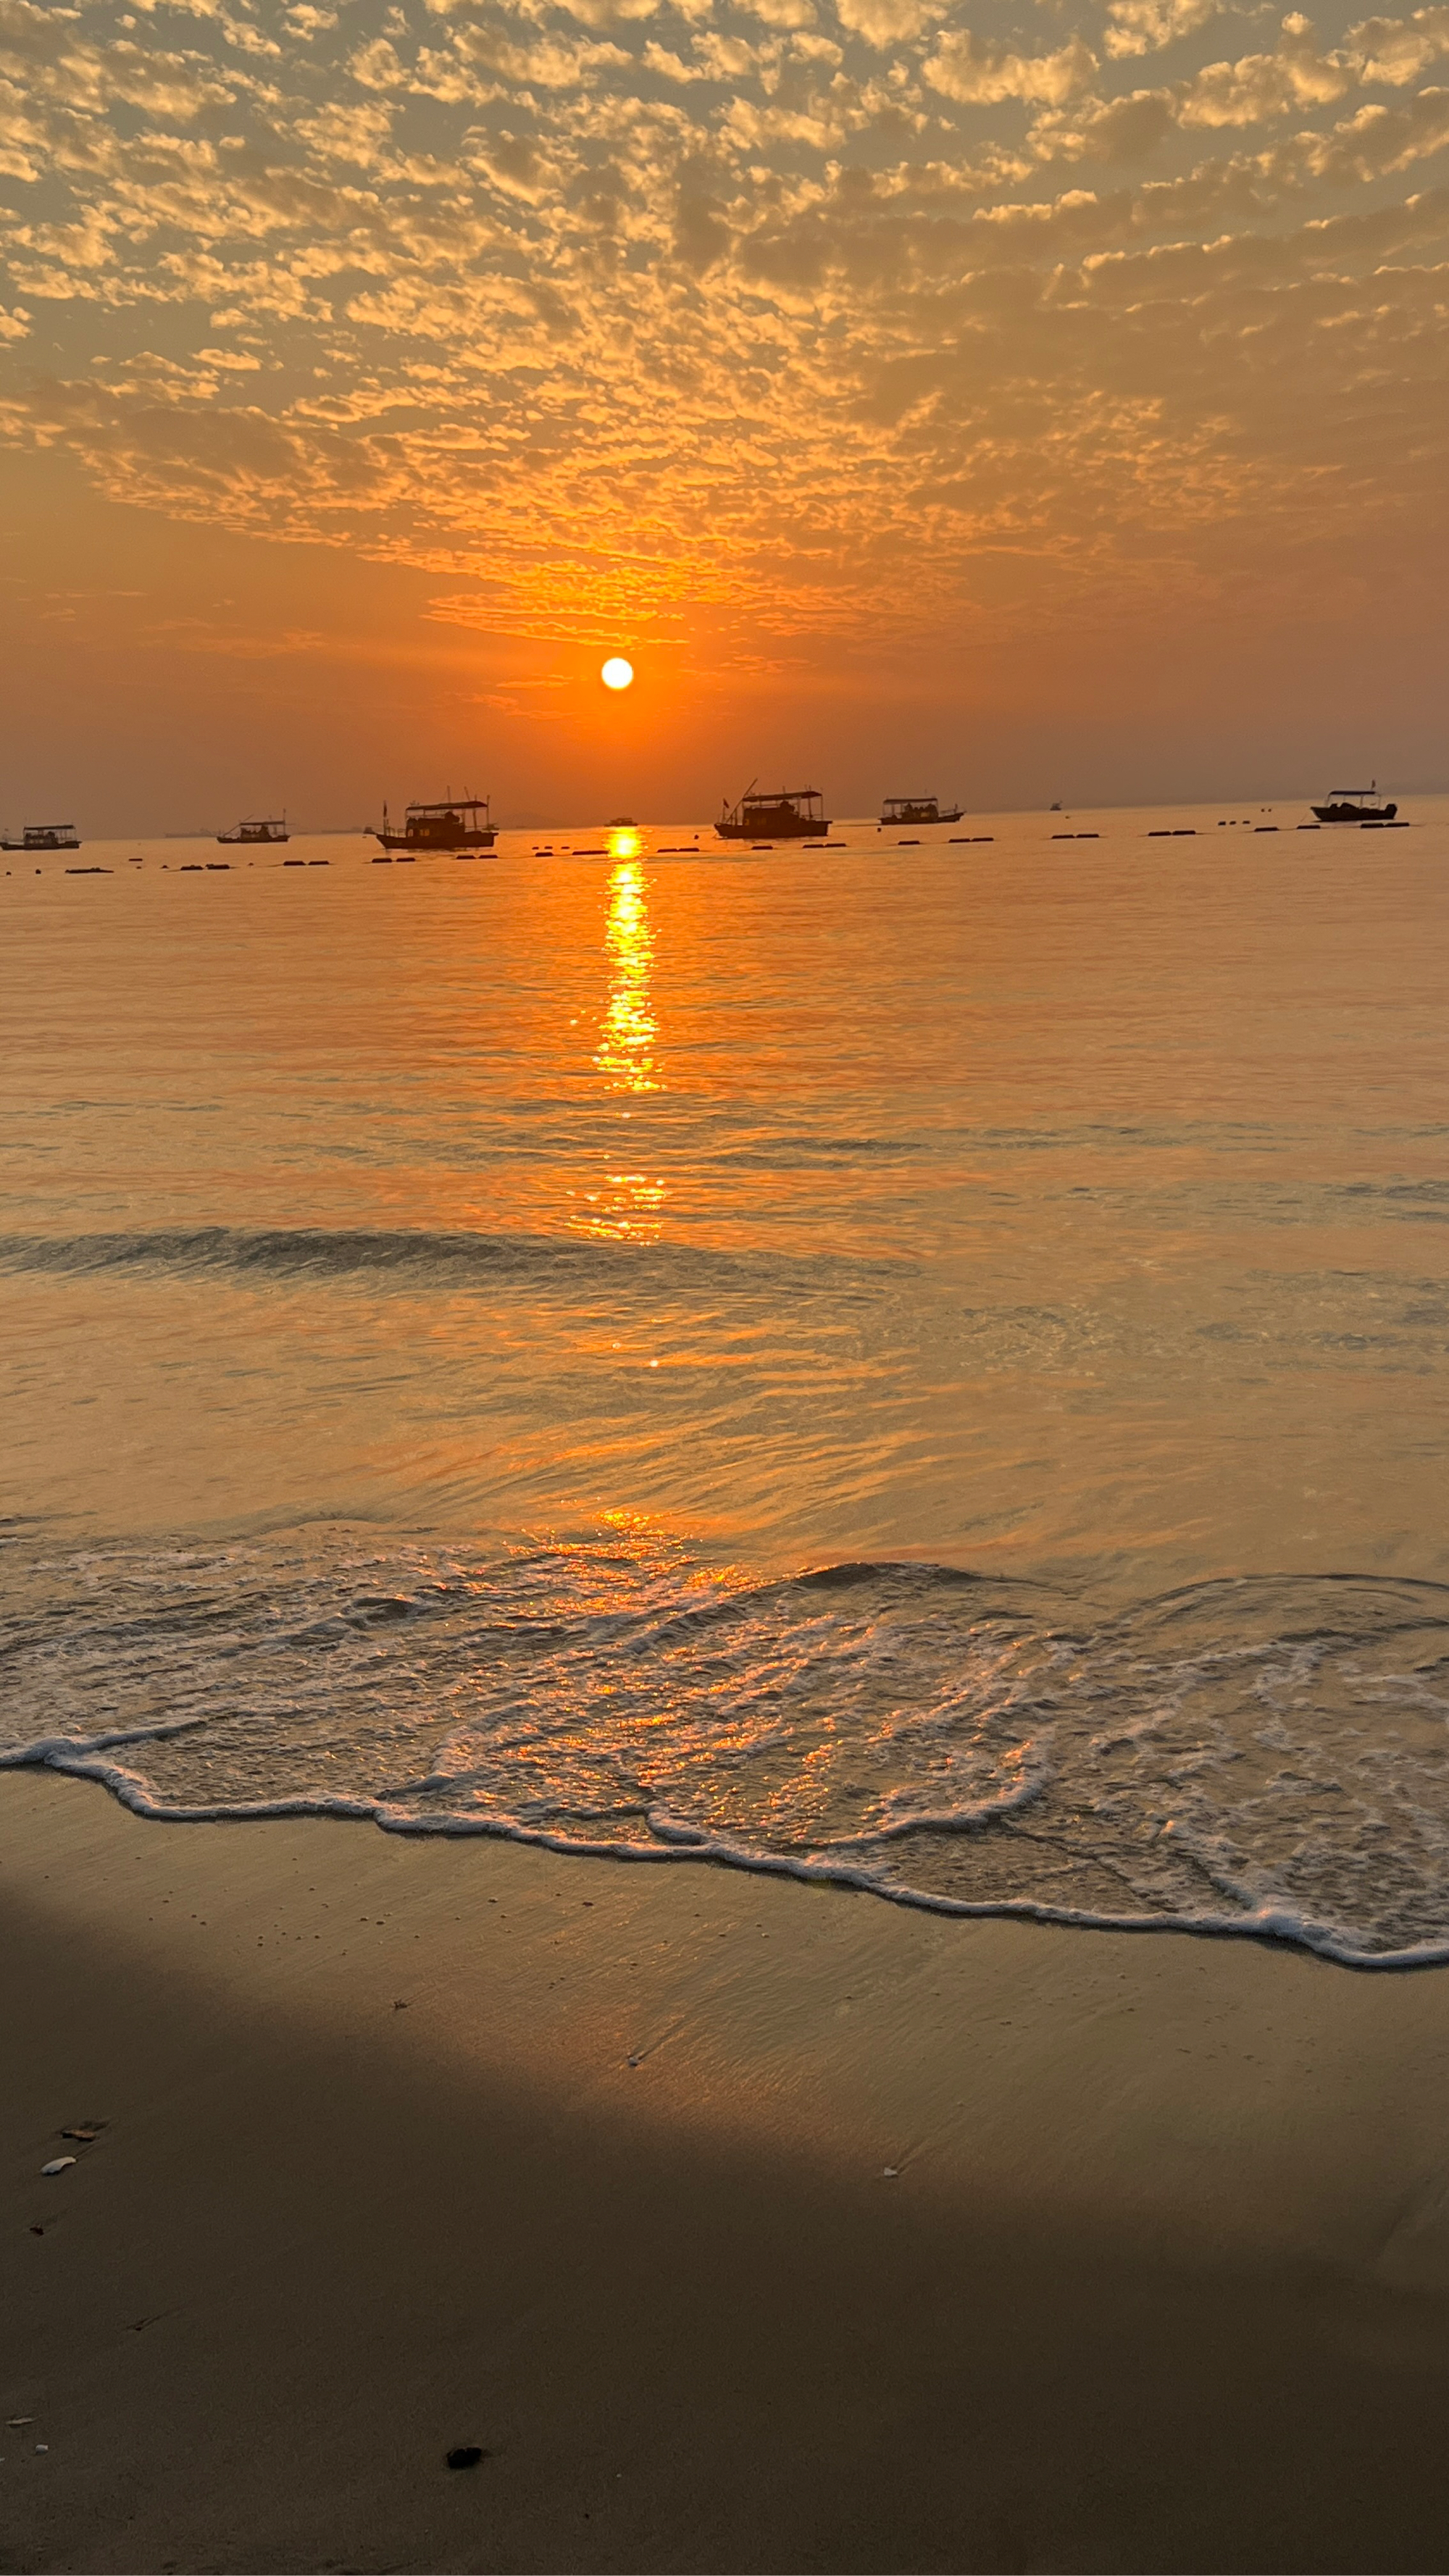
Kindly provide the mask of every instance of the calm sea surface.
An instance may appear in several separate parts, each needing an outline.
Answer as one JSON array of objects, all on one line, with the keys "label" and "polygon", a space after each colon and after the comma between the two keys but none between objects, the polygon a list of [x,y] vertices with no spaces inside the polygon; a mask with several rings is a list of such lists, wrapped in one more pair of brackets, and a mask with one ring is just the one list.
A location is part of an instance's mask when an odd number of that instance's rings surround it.
[{"label": "calm sea surface", "polygon": [[563,1844],[753,1860],[949,1904],[1275,1930],[1351,1957],[1449,1951],[1449,1565],[1442,1472],[1449,1387],[1449,801],[1413,803],[1408,831],[1297,831],[1305,807],[987,817],[916,835],[836,826],[828,850],[727,851],[704,828],[504,834],[493,858],[374,865],[366,841],[331,836],[254,854],[174,841],[97,844],[0,875],[3,934],[3,1758],[96,1773],[136,1806],[173,1815],[331,1807],[417,1828],[506,1830]]}]

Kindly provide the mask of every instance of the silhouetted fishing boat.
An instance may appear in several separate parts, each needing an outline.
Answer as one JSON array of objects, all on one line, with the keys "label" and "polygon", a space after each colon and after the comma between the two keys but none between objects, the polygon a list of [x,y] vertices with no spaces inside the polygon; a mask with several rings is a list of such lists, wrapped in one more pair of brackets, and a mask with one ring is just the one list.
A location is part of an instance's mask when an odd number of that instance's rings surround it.
[{"label": "silhouetted fishing boat", "polygon": [[1397,817],[1397,803],[1379,803],[1376,782],[1371,782],[1369,790],[1334,790],[1326,804],[1312,806],[1311,810],[1320,823],[1344,824],[1390,823]]},{"label": "silhouetted fishing boat", "polygon": [[0,837],[0,850],[30,853],[72,851],[81,848],[81,841],[72,822],[24,826],[21,838]]},{"label": "silhouetted fishing boat", "polygon": [[880,818],[881,825],[931,825],[939,823],[952,823],[962,818],[963,809],[956,806],[942,811],[935,796],[885,798]]},{"label": "silhouetted fishing boat", "polygon": [[489,800],[470,797],[454,799],[450,796],[431,802],[413,802],[407,806],[402,830],[392,826],[384,804],[382,828],[368,827],[386,851],[411,855],[491,850],[498,836],[489,818]]},{"label": "silhouetted fishing boat", "polygon": [[725,803],[714,830],[721,837],[742,840],[768,840],[812,837],[831,829],[830,820],[824,817],[822,792],[812,788],[757,793],[753,783],[733,807]]},{"label": "silhouetted fishing boat", "polygon": [[217,843],[223,845],[267,846],[286,844],[290,838],[285,815],[278,817],[261,818],[257,817],[244,818],[233,827],[216,835]]}]

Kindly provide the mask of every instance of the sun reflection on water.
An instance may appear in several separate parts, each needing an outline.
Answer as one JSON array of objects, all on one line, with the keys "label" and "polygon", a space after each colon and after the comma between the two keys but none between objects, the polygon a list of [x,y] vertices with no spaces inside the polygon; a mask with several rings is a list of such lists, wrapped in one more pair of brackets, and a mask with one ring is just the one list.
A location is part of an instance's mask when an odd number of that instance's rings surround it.
[{"label": "sun reflection on water", "polygon": [[[658,1033],[652,998],[654,943],[643,870],[636,856],[620,856],[610,876],[605,945],[611,971],[608,1001],[595,1056],[595,1064],[611,1088],[647,1094],[662,1088],[656,1074],[654,1052]],[[614,834],[613,845],[630,839],[638,846],[637,833]]]},{"label": "sun reflection on water", "polygon": [[[647,880],[639,857],[643,837],[634,828],[620,827],[610,831],[610,852],[615,862],[609,879],[605,942],[610,984],[593,1063],[610,1091],[638,1096],[663,1090],[657,1056],[658,1028],[653,1001],[654,934],[649,909]],[[666,1192],[662,1178],[641,1169],[606,1169],[596,1187],[577,1192],[573,1228],[592,1236],[648,1242],[658,1241]]]}]

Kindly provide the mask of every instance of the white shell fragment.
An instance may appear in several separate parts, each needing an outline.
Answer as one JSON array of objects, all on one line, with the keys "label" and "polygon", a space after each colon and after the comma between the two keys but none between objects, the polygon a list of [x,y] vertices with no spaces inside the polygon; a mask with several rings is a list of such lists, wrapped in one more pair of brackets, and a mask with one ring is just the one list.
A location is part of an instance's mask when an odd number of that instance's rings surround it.
[{"label": "white shell fragment", "polygon": [[900,2168],[887,2167],[883,2169],[883,2178],[890,2179],[899,2178]]},{"label": "white shell fragment", "polygon": [[75,2165],[78,2159],[72,2155],[66,2155],[51,2160],[40,2168],[42,2176],[52,2177]]}]

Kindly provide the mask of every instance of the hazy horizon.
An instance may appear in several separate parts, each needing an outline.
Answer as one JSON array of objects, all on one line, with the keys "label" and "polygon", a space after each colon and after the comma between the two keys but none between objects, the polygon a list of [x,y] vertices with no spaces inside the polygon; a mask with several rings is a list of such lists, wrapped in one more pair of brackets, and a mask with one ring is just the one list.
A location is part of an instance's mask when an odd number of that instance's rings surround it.
[{"label": "hazy horizon", "polygon": [[[1302,808],[1305,820],[1311,798],[1322,801],[1323,784],[1317,783],[1310,789],[1264,794],[1134,800],[1125,799],[1102,803],[1063,799],[1059,806],[1034,804],[987,806],[962,805],[963,818],[978,820],[1048,817],[1058,811],[1065,817],[1090,815],[1103,819],[1118,815],[1190,812],[1209,814],[1218,806],[1229,806],[1235,818],[1286,807]],[[626,814],[578,809],[571,816],[539,809],[531,813],[500,813],[495,799],[492,820],[500,834],[531,834],[544,831],[569,833],[604,830],[623,821],[647,831],[676,828],[710,833],[716,811],[650,812],[640,803]],[[240,809],[181,824],[116,825],[92,829],[79,817],[83,843],[108,846],[137,841],[154,842],[214,839],[216,831],[241,819]],[[324,821],[286,809],[285,817],[292,839],[347,838],[369,833],[380,812],[380,805],[371,817]],[[857,812],[833,811],[828,828],[857,828],[878,823],[878,802]],[[1401,795],[1435,801],[1449,791],[1433,788],[1400,790]],[[57,813],[26,813],[27,823],[70,821],[73,817]],[[267,806],[254,801],[250,813],[283,813],[283,805]],[[460,795],[468,792],[454,780],[450,789],[445,781],[436,792]],[[396,794],[389,799],[395,820],[407,800]],[[728,846],[710,839],[702,845],[723,853]],[[0,828],[11,829],[11,819],[0,810]],[[1350,783],[1368,786],[1367,779]],[[912,830],[908,822],[898,828]]]}]

